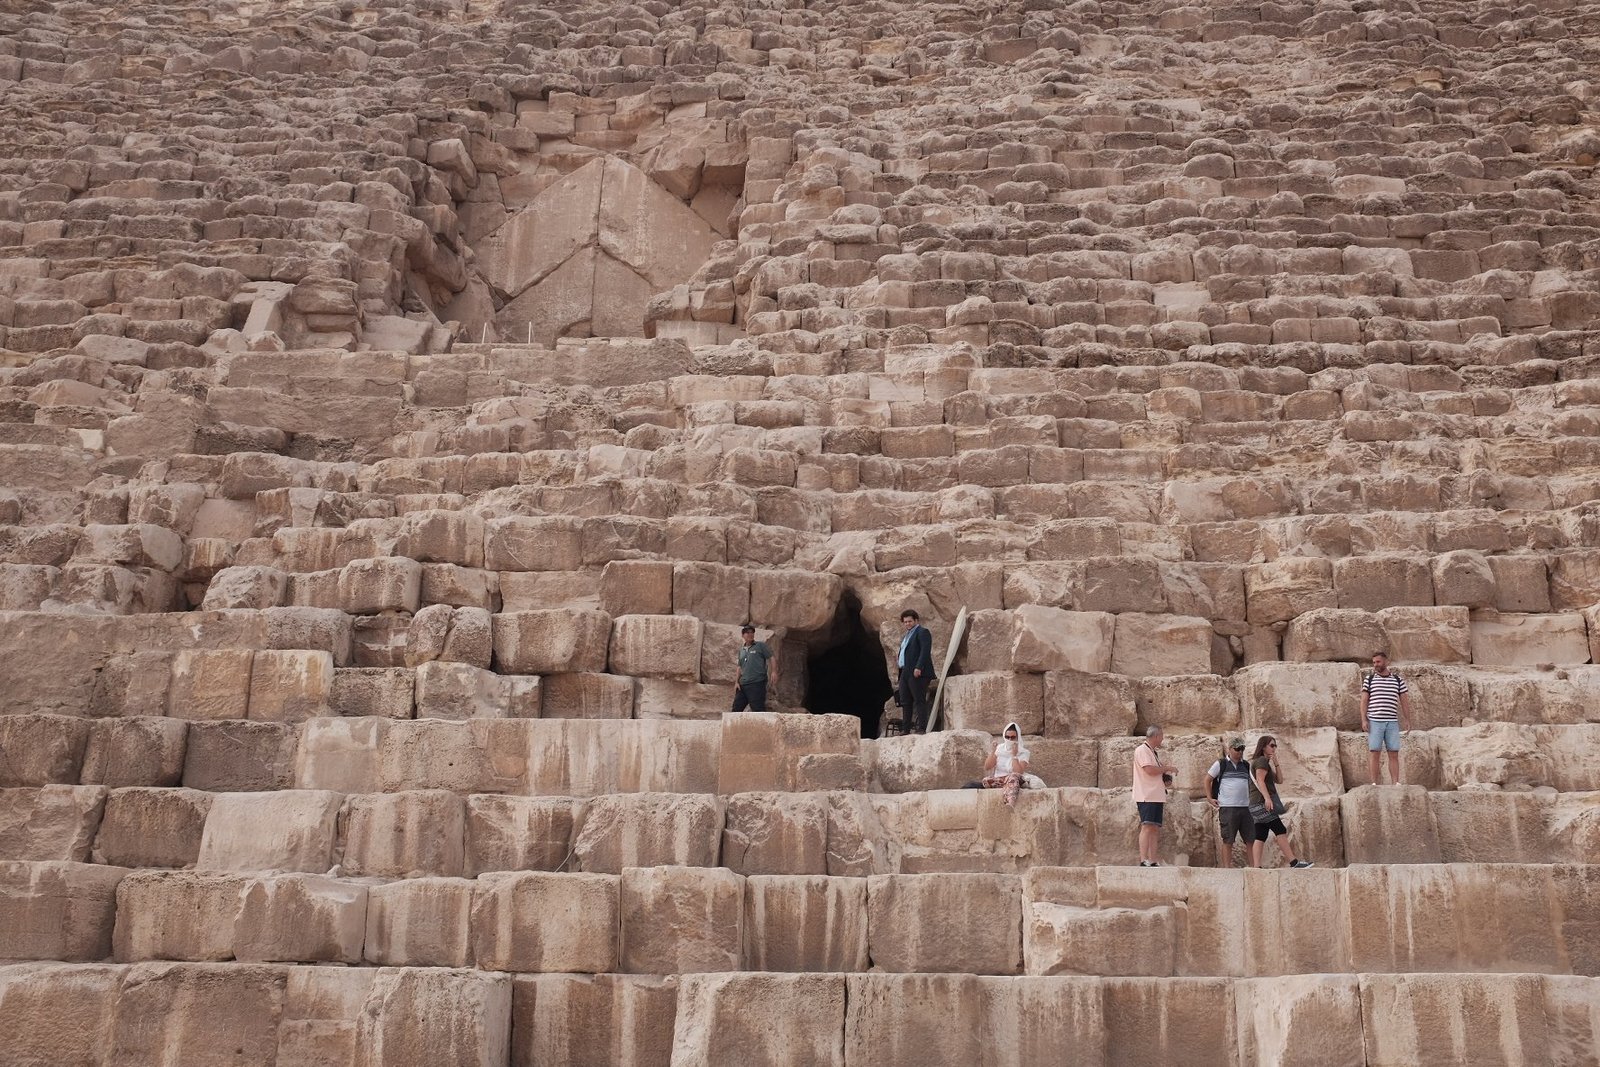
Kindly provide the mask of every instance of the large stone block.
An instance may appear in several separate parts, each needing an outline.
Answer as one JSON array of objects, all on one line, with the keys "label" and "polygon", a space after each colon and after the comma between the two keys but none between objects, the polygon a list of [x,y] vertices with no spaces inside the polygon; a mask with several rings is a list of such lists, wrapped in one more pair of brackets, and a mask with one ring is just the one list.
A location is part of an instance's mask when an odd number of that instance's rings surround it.
[{"label": "large stone block", "polygon": [[130,873],[118,887],[114,944],[115,958],[120,962],[151,960],[225,961],[233,958],[235,926],[251,876],[242,874],[180,871],[142,871]]},{"label": "large stone block", "polygon": [[623,615],[613,619],[610,641],[610,668],[615,674],[669,678],[691,681],[699,681],[702,642],[704,625],[700,619],[682,615]]},{"label": "large stone block", "polygon": [[127,786],[173,786],[181,782],[187,739],[188,724],[181,720],[162,717],[132,717],[96,720],[92,725],[84,757],[80,780],[86,784],[101,784],[113,788]]},{"label": "large stone block", "polygon": [[122,868],[69,862],[26,862],[0,859],[0,958],[11,960],[93,961],[108,958],[112,947],[118,887],[128,871]]},{"label": "large stone block", "polygon": [[1253,1067],[1276,1065],[1300,1067],[1369,1067],[1365,1053],[1359,982],[1355,976],[1312,974],[1255,979],[1233,983],[1241,1063]]},{"label": "large stone block", "polygon": [[10,860],[53,860],[82,862],[90,859],[90,846],[95,842],[107,801],[107,790],[98,786],[49,785],[35,788],[21,787],[0,790],[0,857]]},{"label": "large stone block", "polygon": [[288,789],[292,783],[299,732],[295,724],[242,722],[197,722],[191,724],[186,745],[183,784],[187,787],[215,792]]},{"label": "large stone block", "polygon": [[470,923],[474,881],[459,878],[425,877],[369,886],[363,954],[367,963],[409,967],[466,967],[473,961]]},{"label": "large stone block", "polygon": [[1208,674],[1144,678],[1137,684],[1137,721],[1119,733],[1139,732],[1151,725],[1161,725],[1166,728],[1190,728],[1221,733],[1237,729],[1240,722],[1240,707],[1232,679]]},{"label": "large stone block", "polygon": [[389,668],[342,668],[335,671],[329,698],[329,714],[336,716],[369,716],[404,719],[412,718],[415,707],[415,674],[411,669],[393,667]]},{"label": "large stone block", "polygon": [[332,866],[338,816],[345,799],[338,793],[308,790],[288,790],[264,793],[227,793],[216,796],[208,814],[196,867],[201,870],[244,871],[279,870],[324,873]]},{"label": "large stone block", "polygon": [[332,657],[327,651],[260,651],[254,654],[250,671],[248,717],[254,720],[280,722],[301,722],[310,718],[328,715],[335,668]]},{"label": "large stone block", "polygon": [[1074,671],[1051,671],[1044,676],[1044,734],[1054,737],[1101,737],[1126,735],[1133,729],[1137,716],[1135,683],[1119,675],[1082,673]]},{"label": "large stone block", "polygon": [[60,784],[79,784],[91,725],[86,719],[55,715],[0,715],[0,750],[6,757],[0,764],[0,788]]},{"label": "large stone block", "polygon": [[795,570],[759,569],[750,574],[750,619],[762,626],[792,630],[813,631],[825,629],[832,620],[844,587],[842,579],[834,574]]},{"label": "large stone block", "polygon": [[573,571],[582,567],[582,520],[568,516],[512,516],[488,521],[484,531],[484,565],[488,570],[500,572],[531,571]]},{"label": "large stone block", "polygon": [[452,719],[536,718],[541,711],[542,701],[541,679],[537,677],[498,674],[466,663],[434,661],[423,663],[415,669],[415,711],[417,719]]},{"label": "large stone block", "polygon": [[706,562],[680,562],[673,565],[673,612],[682,615],[690,615],[708,622],[742,624],[749,619],[750,601],[750,573],[741,568]]},{"label": "large stone block", "polygon": [[252,880],[245,889],[234,929],[233,948],[235,958],[242,961],[276,961],[360,964],[363,959],[367,912],[367,886],[319,875],[281,874]]},{"label": "large stone block", "polygon": [[[859,771],[860,720],[850,715],[795,715],[772,713],[730,713],[722,716],[718,792],[725,794],[764,790],[788,792],[817,788],[835,788],[854,780],[849,770]],[[845,782],[835,784],[825,772],[829,762],[849,765],[841,772]]]},{"label": "large stone block", "polygon": [[892,972],[957,973],[1013,975],[1022,973],[1022,891],[1020,879],[1007,874],[949,874],[933,876],[905,875],[875,875],[868,879],[868,923],[871,957],[876,967]]},{"label": "large stone block", "polygon": [[1044,731],[1044,676],[1036,674],[982,673],[947,677],[944,682],[943,709],[949,729],[979,729],[992,735],[998,735],[1008,722],[1015,721],[1025,735],[1041,735]]},{"label": "large stone block", "polygon": [[716,867],[723,821],[722,802],[715,796],[687,794],[632,793],[596,796],[585,805],[581,827],[572,846],[574,870],[618,874],[626,868],[675,864],[698,867]]},{"label": "large stone block", "polygon": [[1102,612],[1070,611],[1034,604],[1023,604],[1015,610],[1010,657],[1012,670],[1038,672],[1054,671],[1103,672],[1111,669],[1115,616]]},{"label": "large stone block", "polygon": [[1249,566],[1245,572],[1248,621],[1259,626],[1287,622],[1304,612],[1318,608],[1330,608],[1338,605],[1333,584],[1333,566],[1329,559],[1315,557],[1285,557],[1271,562]]},{"label": "large stone block", "polygon": [[[1340,815],[1344,833],[1344,851],[1347,862],[1377,864],[1400,863],[1439,863],[1444,858],[1440,836],[1428,794],[1421,786],[1367,786],[1350,789],[1340,799]],[[1397,826],[1406,826],[1406,833],[1398,834],[1392,830]]]},{"label": "large stone block", "polygon": [[740,874],[822,874],[828,872],[829,797],[824,794],[768,793],[743,793],[728,797],[721,846],[721,865]]},{"label": "large stone block", "polygon": [[605,670],[612,623],[611,616],[599,611],[528,611],[496,614],[493,623],[495,658],[501,672],[518,674],[546,674],[572,672],[601,672]]},{"label": "large stone block", "polygon": [[173,657],[167,714],[176,718],[210,720],[246,718],[250,692],[250,678],[254,653],[248,650],[229,649],[212,651],[180,651]]},{"label": "large stone block", "polygon": [[13,1067],[59,1067],[66,1064],[98,1065],[105,1062],[117,997],[124,969],[114,965],[64,964],[29,964],[0,967],[0,1033],[7,1034],[6,1055]]},{"label": "large stone block", "polygon": [[581,818],[584,802],[568,798],[548,798],[474,795],[467,798],[466,840],[463,873],[474,878],[486,872],[526,870],[555,871],[569,856],[575,829]]},{"label": "large stone block", "polygon": [[1531,666],[1548,663],[1560,665],[1588,663],[1590,655],[1587,631],[1581,613],[1526,615],[1503,614],[1490,618],[1475,619],[1470,623],[1473,664],[1511,666]]},{"label": "large stone block", "polygon": [[1333,581],[1339,607],[1373,611],[1392,606],[1433,606],[1434,600],[1430,563],[1427,558],[1392,555],[1359,555],[1333,560]]},{"label": "large stone block", "polygon": [[615,560],[606,564],[601,576],[600,597],[602,609],[612,615],[668,615],[672,613],[673,563],[665,560]]},{"label": "large stone block", "polygon": [[1373,647],[1385,649],[1393,661],[1409,664],[1420,663],[1467,663],[1471,661],[1471,633],[1469,623],[1469,609],[1463,606],[1439,607],[1397,607],[1384,609],[1378,613],[1378,619],[1383,628],[1384,642]]},{"label": "large stone block", "polygon": [[1364,662],[1377,650],[1386,648],[1386,633],[1378,616],[1364,609],[1318,608],[1301,614],[1291,621],[1284,632],[1282,649],[1284,660],[1300,662],[1320,662],[1335,661]]},{"label": "large stone block", "polygon": [[841,974],[792,975],[739,973],[686,975],[680,983],[679,1008],[672,1059],[673,1064],[747,1064],[753,1067],[798,1064],[845,1067],[844,1030],[847,978]]},{"label": "large stone block", "polygon": [[141,963],[127,969],[116,1009],[113,1037],[107,1052],[107,1063],[197,1067],[238,1067],[243,1064],[274,1063],[278,1044],[278,1030],[285,994],[286,974],[282,967],[228,963]]},{"label": "large stone block", "polygon": [[818,875],[763,875],[747,877],[745,885],[745,969],[755,971],[794,971],[847,972],[868,970],[867,880],[859,878],[834,878]]},{"label": "large stone block", "polygon": [[672,1055],[679,982],[678,977],[613,974],[587,975],[553,974],[515,977],[513,990],[512,1067],[537,1067],[554,1062],[575,1067],[669,1067]]},{"label": "large stone block", "polygon": [[741,966],[744,937],[744,878],[720,867],[629,867],[622,871],[620,894],[620,971],[641,974],[679,974],[738,970]]},{"label": "large stone block", "polygon": [[635,684],[633,679],[609,674],[577,672],[547,675],[540,679],[541,696],[541,716],[549,718],[610,719],[626,719],[634,716]]},{"label": "large stone block", "polygon": [[1344,730],[1359,729],[1361,669],[1354,664],[1268,664],[1247,666],[1233,676],[1244,726],[1248,729],[1270,730],[1275,728],[1331,725]]},{"label": "large stone block", "polygon": [[610,875],[518,871],[486,874],[477,879],[471,915],[475,965],[481,969],[521,972],[609,973],[618,969],[618,877]]},{"label": "large stone block", "polygon": [[1367,1064],[1391,1063],[1430,1067],[1479,1062],[1531,1067],[1554,1062],[1551,1027],[1545,1009],[1543,978],[1534,975],[1433,974],[1424,975],[1363,974],[1359,979]]},{"label": "large stone block", "polygon": [[350,796],[345,809],[344,869],[348,874],[408,878],[424,875],[457,876],[463,872],[466,831],[466,805],[462,797],[452,792],[434,789]]},{"label": "large stone block", "polygon": [[94,836],[92,857],[94,862],[136,868],[177,868],[193,866],[198,860],[206,822],[215,795],[200,790],[132,787],[114,791],[104,801],[104,815]]},{"label": "large stone block", "polygon": [[357,1056],[352,1067],[414,1067],[419,1064],[449,1064],[453,1067],[504,1067],[509,1062],[511,1034],[511,985],[509,976],[457,970],[417,968],[386,968],[379,970],[360,1013],[356,1039]]},{"label": "large stone block", "polygon": [[1124,613],[1116,617],[1111,669],[1114,673],[1134,677],[1201,674],[1210,672],[1213,631],[1208,621],[1195,617]]}]

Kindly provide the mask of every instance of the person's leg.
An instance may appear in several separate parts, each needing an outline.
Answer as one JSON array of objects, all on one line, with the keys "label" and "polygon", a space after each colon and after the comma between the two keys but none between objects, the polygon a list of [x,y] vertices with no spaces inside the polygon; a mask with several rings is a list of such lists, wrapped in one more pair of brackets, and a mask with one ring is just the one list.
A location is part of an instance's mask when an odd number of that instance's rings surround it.
[{"label": "person's leg", "polygon": [[1219,832],[1218,837],[1219,844],[1218,865],[1219,869],[1232,869],[1232,843],[1225,834]]},{"label": "person's leg", "polygon": [[1369,779],[1372,784],[1377,785],[1382,784],[1380,753],[1376,750],[1369,750]]},{"label": "person's leg", "polygon": [[1141,863],[1152,862],[1156,851],[1156,836],[1158,832],[1158,828],[1150,824],[1141,822],[1139,829],[1139,851]]},{"label": "person's leg", "polygon": [[1286,833],[1274,833],[1274,840],[1279,850],[1285,861],[1292,864],[1296,858],[1293,848]]},{"label": "person's leg", "polygon": [[1259,868],[1264,865],[1264,848],[1265,842],[1270,832],[1266,825],[1258,823],[1254,830],[1250,853],[1252,866]]},{"label": "person's leg", "polygon": [[1398,722],[1389,723],[1387,736],[1388,760],[1391,781],[1396,785],[1403,785],[1403,780],[1400,767],[1400,734]]},{"label": "person's leg", "polygon": [[1381,774],[1380,751],[1382,747],[1382,725],[1375,721],[1369,720],[1368,729],[1369,761],[1369,781],[1375,785],[1382,784]]},{"label": "person's leg", "polygon": [[914,728],[915,715],[910,672],[904,670],[899,673],[896,692],[901,714],[901,726],[903,734],[910,734]]},{"label": "person's leg", "polygon": [[743,683],[742,688],[746,695],[751,711],[760,713],[767,711],[767,681]]},{"label": "person's leg", "polygon": [[931,702],[929,698],[930,679],[924,677],[911,679],[915,713],[915,726],[919,733],[926,731],[931,711]]},{"label": "person's leg", "polygon": [[749,704],[748,696],[743,685],[737,685],[731,709],[732,713],[739,713],[745,711]]}]

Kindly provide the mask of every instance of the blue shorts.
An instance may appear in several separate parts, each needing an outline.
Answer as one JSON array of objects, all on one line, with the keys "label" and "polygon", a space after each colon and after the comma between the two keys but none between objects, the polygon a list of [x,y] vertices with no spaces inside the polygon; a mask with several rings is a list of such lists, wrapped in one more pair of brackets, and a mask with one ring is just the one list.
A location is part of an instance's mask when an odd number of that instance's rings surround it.
[{"label": "blue shorts", "polygon": [[1391,752],[1398,752],[1400,748],[1400,727],[1397,720],[1369,720],[1368,742],[1369,751],[1376,752],[1386,749]]},{"label": "blue shorts", "polygon": [[1164,802],[1135,802],[1141,824],[1162,825]]}]

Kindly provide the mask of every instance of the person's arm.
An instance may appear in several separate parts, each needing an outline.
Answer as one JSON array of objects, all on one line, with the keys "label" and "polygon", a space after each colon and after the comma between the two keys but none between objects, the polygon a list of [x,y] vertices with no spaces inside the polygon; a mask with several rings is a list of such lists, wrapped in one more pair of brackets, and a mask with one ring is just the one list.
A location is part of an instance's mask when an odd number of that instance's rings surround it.
[{"label": "person's arm", "polygon": [[1269,812],[1273,811],[1273,803],[1270,788],[1267,782],[1267,768],[1257,768],[1254,773],[1258,788],[1263,800],[1265,809]]},{"label": "person's arm", "polygon": [[1218,797],[1214,793],[1213,784],[1217,779],[1217,775],[1211,772],[1217,768],[1217,764],[1213,764],[1213,767],[1207,771],[1206,777],[1207,781],[1207,798],[1210,804],[1214,809],[1219,808],[1220,804]]},{"label": "person's arm", "polygon": [[1368,714],[1370,695],[1364,683],[1361,698],[1361,725],[1364,732],[1370,730]]},{"label": "person's arm", "polygon": [[921,665],[925,660],[931,664],[931,632],[924,628],[920,628],[916,641],[917,649],[914,661],[913,677],[918,678],[923,678],[923,669]]},{"label": "person's arm", "polygon": [[1409,696],[1407,692],[1402,692],[1399,696],[1399,724],[1401,729],[1408,731],[1411,729],[1410,724],[1410,715]]},{"label": "person's arm", "polygon": [[1138,768],[1145,774],[1158,777],[1164,773],[1169,773],[1169,768],[1160,762],[1153,752],[1150,763],[1138,762]]},{"label": "person's arm", "polygon": [[984,770],[986,775],[993,771],[997,763],[998,748],[988,755],[984,764]]},{"label": "person's arm", "polygon": [[1029,762],[1025,759],[1017,758],[1013,760],[1012,769],[1014,773],[1023,774],[1027,773],[1029,769]]},{"label": "person's arm", "polygon": [[767,646],[767,663],[768,679],[771,686],[775,688],[778,682],[778,660],[777,653],[770,648],[770,646]]}]

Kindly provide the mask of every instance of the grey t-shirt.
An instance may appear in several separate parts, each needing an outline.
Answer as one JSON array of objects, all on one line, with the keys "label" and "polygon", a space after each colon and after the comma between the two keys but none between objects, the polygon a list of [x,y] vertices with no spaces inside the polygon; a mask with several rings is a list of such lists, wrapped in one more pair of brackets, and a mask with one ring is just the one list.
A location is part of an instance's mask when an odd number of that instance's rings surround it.
[{"label": "grey t-shirt", "polygon": [[1224,761],[1218,760],[1212,764],[1208,772],[1209,776],[1218,780],[1218,790],[1217,799],[1220,806],[1229,807],[1247,807],[1249,803],[1250,768],[1247,762],[1239,761],[1225,772]]},{"label": "grey t-shirt", "polygon": [[768,662],[772,657],[772,652],[764,642],[756,641],[747,646],[742,644],[738,648],[739,684],[766,682],[768,678]]}]

